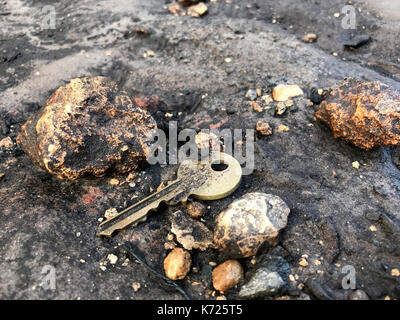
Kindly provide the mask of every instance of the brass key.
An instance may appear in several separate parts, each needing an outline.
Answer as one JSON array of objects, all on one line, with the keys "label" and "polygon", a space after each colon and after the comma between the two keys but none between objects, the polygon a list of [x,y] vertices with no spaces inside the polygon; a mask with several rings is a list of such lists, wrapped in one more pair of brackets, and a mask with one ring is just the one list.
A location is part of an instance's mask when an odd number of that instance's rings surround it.
[{"label": "brass key", "polygon": [[129,226],[136,226],[140,222],[144,222],[147,218],[149,212],[157,209],[161,202],[165,202],[170,205],[174,205],[180,202],[186,202],[190,195],[203,200],[215,200],[223,198],[234,192],[239,185],[241,180],[242,170],[240,165],[237,160],[227,154],[220,152],[211,152],[210,163],[204,163],[193,160],[187,160],[181,163],[178,169],[176,180],[171,182],[163,189],[147,197],[122,211],[116,215],[109,218],[100,224],[100,231],[97,236],[104,236],[111,237],[115,231],[124,229]]}]

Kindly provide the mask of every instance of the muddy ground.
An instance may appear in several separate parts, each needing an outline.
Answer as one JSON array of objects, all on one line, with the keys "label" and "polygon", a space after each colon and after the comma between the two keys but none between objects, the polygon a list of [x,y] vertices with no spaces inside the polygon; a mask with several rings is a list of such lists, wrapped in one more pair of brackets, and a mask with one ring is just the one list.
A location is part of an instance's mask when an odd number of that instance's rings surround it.
[{"label": "muddy ground", "polygon": [[[396,148],[379,148],[366,152],[333,138],[328,128],[314,120],[315,106],[308,106],[307,97],[313,88],[329,87],[348,76],[381,81],[400,90],[400,51],[398,6],[394,0],[383,9],[369,1],[353,2],[357,10],[357,30],[343,30],[340,19],[334,16],[348,1],[247,0],[206,2],[210,11],[201,18],[175,17],[166,10],[167,1],[143,0],[98,1],[89,0],[66,1],[0,0],[0,139],[10,136],[14,142],[21,126],[45,101],[55,89],[75,77],[105,75],[133,96],[156,94],[167,102],[181,128],[208,128],[214,124],[224,128],[254,128],[257,120],[264,119],[274,127],[283,124],[291,129],[287,132],[276,132],[270,137],[256,136],[256,159],[254,173],[244,177],[240,187],[230,198],[204,203],[211,208],[204,220],[213,229],[213,218],[235,198],[252,191],[272,193],[280,196],[291,209],[288,224],[280,238],[279,254],[286,258],[298,280],[286,294],[296,299],[303,290],[313,299],[345,299],[349,291],[342,288],[342,266],[353,265],[356,271],[357,286],[374,299],[400,298],[400,279],[391,275],[391,270],[400,267],[399,233],[400,229],[400,151]],[[0,299],[184,299],[183,295],[115,245],[129,239],[151,268],[162,274],[162,263],[165,256],[164,241],[170,229],[168,217],[175,209],[185,210],[184,206],[166,207],[150,215],[147,222],[118,236],[111,242],[95,237],[99,219],[110,206],[120,209],[147,194],[164,180],[173,178],[176,167],[148,167],[138,174],[142,181],[134,187],[109,185],[109,178],[74,182],[62,181],[35,167],[30,160],[18,147],[0,150],[0,173],[6,174],[0,181]],[[259,113],[251,109],[245,95],[248,89],[262,88],[264,94],[280,83],[298,84],[305,92],[281,118],[269,110]],[[215,299],[211,281],[211,262],[222,262],[217,250],[203,252],[192,251],[193,265],[199,270],[178,283],[193,299]],[[344,49],[342,42],[353,34],[369,34],[373,41],[355,50]],[[47,264],[56,268],[56,290],[46,290],[41,287],[42,271]],[[51,4],[56,11],[56,29],[42,29],[42,7]],[[311,44],[302,43],[301,38],[307,32],[317,32],[318,42]],[[99,267],[111,252],[119,257],[115,265],[108,264],[103,272]],[[297,262],[304,253],[308,255],[309,266],[301,269]],[[237,297],[238,287],[224,294],[231,300]],[[249,259],[242,259],[246,272],[254,268]],[[132,288],[132,282],[139,282],[142,286],[136,293]],[[144,56],[147,50],[155,51],[154,57]],[[358,170],[351,165],[354,160],[361,164]]]}]

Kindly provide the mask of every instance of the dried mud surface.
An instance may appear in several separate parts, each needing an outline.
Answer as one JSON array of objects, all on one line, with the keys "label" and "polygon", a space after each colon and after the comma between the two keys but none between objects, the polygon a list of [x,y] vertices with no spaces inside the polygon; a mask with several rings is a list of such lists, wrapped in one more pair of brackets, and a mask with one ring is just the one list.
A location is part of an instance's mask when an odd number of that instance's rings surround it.
[{"label": "dried mud surface", "polygon": [[[354,51],[344,50],[339,41],[350,32],[340,28],[340,20],[332,15],[340,11],[346,1],[256,1],[208,2],[209,12],[203,18],[177,17],[167,13],[164,1],[148,0],[95,1],[91,0],[65,1],[1,0],[0,77],[0,139],[9,136],[15,141],[21,126],[59,86],[67,84],[71,78],[102,75],[115,82],[133,98],[140,95],[157,95],[166,102],[180,128],[254,128],[257,121],[263,119],[273,126],[286,125],[290,130],[256,138],[255,170],[252,175],[244,176],[241,186],[229,198],[203,203],[211,207],[205,218],[207,226],[212,230],[214,217],[234,199],[248,192],[272,193],[282,198],[291,210],[287,226],[279,239],[282,253],[310,296],[317,299],[340,299],[347,295],[341,287],[341,266],[352,265],[356,269],[357,285],[372,298],[400,298],[399,278],[391,275],[389,271],[400,266],[400,178],[398,149],[383,147],[366,152],[335,138],[326,126],[314,120],[315,108],[307,106],[306,98],[312,87],[328,87],[348,76],[382,81],[394,89],[400,89],[399,40],[399,23],[381,16],[363,2],[357,2],[358,33],[371,34],[372,42]],[[136,177],[142,180],[133,187],[126,183],[121,186],[110,185],[109,178],[95,180],[63,181],[37,168],[19,148],[0,150],[0,172],[5,174],[0,181],[0,299],[184,299],[183,295],[133,259],[125,264],[126,254],[114,243],[96,237],[98,220],[110,206],[120,210],[156,188],[163,181],[175,178],[176,167],[148,167]],[[152,268],[163,273],[164,241],[170,230],[169,214],[183,207],[179,205],[174,208],[163,207],[144,223],[115,238],[116,242],[130,240]],[[294,105],[281,118],[268,111],[254,112],[245,96],[248,89],[262,88],[267,93],[278,83],[297,84],[304,90],[306,96],[294,99]],[[193,265],[199,270],[178,283],[195,299],[213,299],[210,261],[221,263],[217,250],[193,251]],[[48,4],[56,6],[57,30],[41,30],[41,9]],[[56,290],[45,290],[39,286],[45,265],[56,267]],[[314,44],[302,43],[301,36],[314,30],[320,39]],[[115,264],[108,263],[104,272],[99,268],[111,252],[119,258]],[[299,268],[298,261],[304,253],[308,255],[309,267]],[[238,289],[233,289],[225,294],[230,300],[238,297]],[[245,272],[252,271],[252,264],[246,259],[242,259]],[[132,289],[132,282],[142,283],[138,292]],[[354,160],[360,162],[359,170],[351,166]],[[154,57],[143,55],[149,50],[155,51]],[[317,259],[322,262],[319,266],[312,263]]]}]

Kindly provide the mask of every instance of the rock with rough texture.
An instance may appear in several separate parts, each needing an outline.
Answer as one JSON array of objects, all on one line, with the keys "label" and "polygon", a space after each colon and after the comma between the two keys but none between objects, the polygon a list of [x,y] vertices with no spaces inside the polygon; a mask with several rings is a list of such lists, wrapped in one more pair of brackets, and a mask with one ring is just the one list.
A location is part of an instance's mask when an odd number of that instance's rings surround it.
[{"label": "rock with rough texture", "polygon": [[317,36],[315,33],[309,33],[307,34],[302,37],[302,41],[307,43],[311,43],[316,42],[318,37]]},{"label": "rock with rough texture", "polygon": [[280,101],[284,102],[290,98],[298,96],[303,94],[303,92],[301,88],[297,85],[279,85],[275,87],[274,88],[272,94],[274,100],[276,101]]},{"label": "rock with rough texture", "polygon": [[258,120],[256,124],[256,131],[262,135],[272,135],[272,129],[270,125],[266,122],[261,120]]},{"label": "rock with rough texture", "polygon": [[248,99],[253,101],[257,99],[258,95],[256,90],[252,89],[249,89],[246,94],[246,98],[248,98]]},{"label": "rock with rough texture", "polygon": [[213,246],[213,235],[211,231],[202,223],[189,217],[181,211],[177,211],[172,214],[171,219],[171,232],[176,235],[176,239],[186,250],[198,249],[204,251],[208,248]]},{"label": "rock with rough texture", "polygon": [[207,13],[208,9],[208,8],[204,2],[200,2],[197,4],[193,5],[189,7],[187,12],[188,14],[189,15],[197,18]]},{"label": "rock with rough texture", "polygon": [[316,113],[316,117],[327,124],[331,129],[335,138],[341,138],[351,143],[360,148],[367,150],[379,146],[385,146],[400,145],[400,93],[390,90],[388,86],[378,81],[374,82],[351,78],[345,80],[335,89],[331,91],[327,99],[320,104]]},{"label": "rock with rough texture", "polygon": [[201,203],[197,201],[190,201],[192,202],[188,202],[187,207],[186,206],[188,214],[193,218],[199,218],[203,216],[207,211],[207,210],[206,206]]},{"label": "rock with rough texture", "polygon": [[214,288],[219,291],[225,292],[233,287],[239,283],[243,279],[244,273],[243,269],[240,263],[236,260],[227,260],[215,268],[212,273],[212,279]]},{"label": "rock with rough texture", "polygon": [[184,279],[189,272],[191,267],[192,262],[191,257],[189,252],[181,248],[175,248],[167,256],[164,261],[164,270],[167,277],[172,280],[179,280]]},{"label": "rock with rough texture", "polygon": [[8,148],[12,148],[14,144],[11,138],[9,137],[7,137],[0,140],[0,147]]},{"label": "rock with rough texture", "polygon": [[248,282],[242,286],[239,293],[239,297],[244,298],[259,298],[272,295],[276,295],[282,292],[287,284],[288,276],[290,272],[290,265],[281,257],[268,257],[258,268],[250,278]]},{"label": "rock with rough texture", "polygon": [[73,180],[86,176],[103,176],[107,171],[114,170],[120,173],[125,173],[138,167],[139,163],[145,160],[148,148],[145,142],[150,136],[151,129],[156,127],[156,123],[149,113],[135,105],[125,93],[120,91],[115,83],[109,81],[104,77],[72,79],[66,86],[58,88],[46,102],[44,106],[22,126],[17,142],[35,164],[62,179]]},{"label": "rock with rough texture", "polygon": [[286,226],[288,215],[290,210],[284,201],[277,196],[263,193],[248,193],[232,203],[216,217],[216,228],[214,234],[214,241],[223,255],[233,258],[247,257],[254,256],[262,245],[267,244],[270,246],[276,245],[276,241],[280,230]]}]

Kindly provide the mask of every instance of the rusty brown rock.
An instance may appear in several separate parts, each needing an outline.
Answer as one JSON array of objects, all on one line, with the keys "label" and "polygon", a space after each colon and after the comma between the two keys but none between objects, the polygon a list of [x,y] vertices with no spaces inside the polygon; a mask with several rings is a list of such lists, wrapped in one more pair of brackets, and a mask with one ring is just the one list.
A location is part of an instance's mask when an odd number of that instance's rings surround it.
[{"label": "rusty brown rock", "polygon": [[236,260],[227,260],[215,268],[212,273],[212,279],[214,288],[219,291],[225,292],[233,287],[239,283],[243,279],[244,273],[243,269],[240,263]]},{"label": "rusty brown rock", "polygon": [[258,132],[262,135],[272,135],[272,129],[270,125],[267,122],[260,120],[256,122],[256,128],[257,132]]},{"label": "rusty brown rock", "polygon": [[274,195],[262,193],[248,193],[233,202],[223,211],[216,217],[216,228],[214,232],[214,242],[223,255],[230,258],[243,258],[256,255],[257,251],[264,245],[272,246],[276,245],[279,231],[285,227],[290,210],[282,199]]},{"label": "rusty brown rock", "polygon": [[189,215],[193,218],[198,218],[203,216],[207,211],[207,210],[206,206],[201,203],[197,201],[191,201],[187,203],[187,207],[186,208]]},{"label": "rusty brown rock", "polygon": [[74,180],[86,176],[103,176],[109,169],[121,173],[125,173],[137,168],[140,162],[144,161],[149,150],[145,142],[150,136],[151,129],[156,128],[156,123],[149,113],[134,104],[126,93],[119,91],[116,84],[100,77],[73,79],[65,86],[58,88],[46,102],[44,106],[23,125],[17,140],[18,144],[32,160],[34,164],[44,169],[62,179]]},{"label": "rusty brown rock", "polygon": [[189,272],[191,267],[192,260],[189,252],[181,248],[175,248],[167,256],[164,261],[164,270],[166,275],[169,279],[176,280],[184,279]]},{"label": "rusty brown rock", "polygon": [[338,87],[331,91],[327,99],[320,104],[316,113],[316,117],[327,124],[331,129],[335,138],[340,138],[349,142],[360,148],[367,150],[379,146],[385,146],[400,145],[400,95],[397,91],[390,90],[388,86],[378,81],[374,82],[351,78],[343,81]]}]

